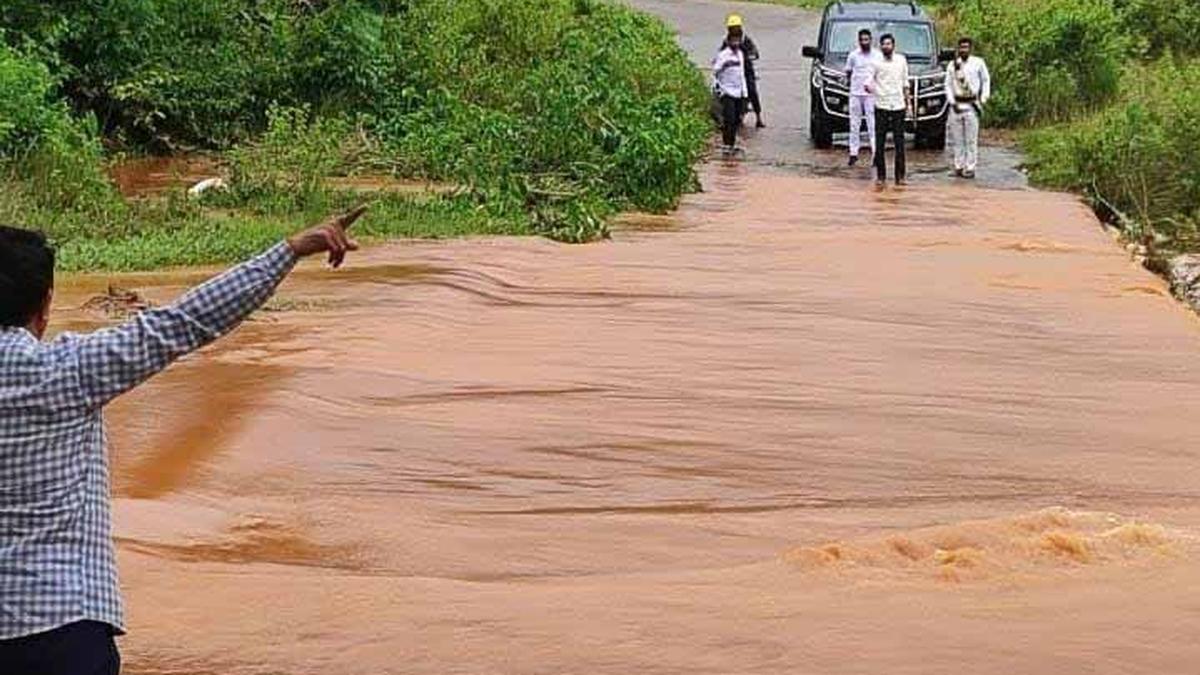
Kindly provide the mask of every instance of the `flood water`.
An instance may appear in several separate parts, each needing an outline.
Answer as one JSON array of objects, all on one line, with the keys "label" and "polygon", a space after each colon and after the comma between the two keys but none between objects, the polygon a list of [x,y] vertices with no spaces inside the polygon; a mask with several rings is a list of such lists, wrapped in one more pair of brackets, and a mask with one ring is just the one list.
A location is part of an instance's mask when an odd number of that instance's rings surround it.
[{"label": "flood water", "polygon": [[[124,646],[131,673],[383,673],[1186,672],[1197,662],[1195,585],[1200,419],[1200,325],[1098,228],[1087,209],[1070,196],[947,186],[875,193],[852,181],[808,178],[733,163],[704,169],[709,192],[689,198],[676,216],[620,231],[612,242],[575,248],[529,238],[394,244],[370,249],[340,273],[306,265],[286,284],[268,311],[229,338],[119,402],[111,412],[119,548],[131,623]],[[204,275],[185,273],[117,278],[161,303]],[[61,294],[65,321],[88,322],[89,315],[68,309],[108,280],[79,276]]]},{"label": "flood water", "polygon": [[[674,216],[629,220],[608,243],[572,247],[530,238],[389,244],[365,251],[338,273],[304,265],[256,320],[117,403],[110,412],[118,546],[131,626],[121,645],[133,675],[461,673],[985,673],[1191,673],[1200,661],[1197,544],[1200,527],[1200,321],[1168,297],[1164,283],[1133,264],[1073,196],[1006,189],[1014,172],[996,155],[982,185],[954,184],[931,171],[906,190],[872,191],[864,175],[813,176],[812,167],[841,158],[802,149],[781,109],[778,124],[752,142],[749,161],[703,167],[704,194],[690,196]],[[59,296],[60,326],[87,327],[102,319],[76,308],[111,281],[164,303],[205,272],[65,279]],[[794,144],[799,162],[779,171],[774,140]],[[776,22],[781,35],[813,19],[799,12]],[[780,9],[745,7],[748,19],[763,25]],[[682,3],[640,2],[670,16]],[[725,5],[697,2],[696,13],[719,15]]]}]

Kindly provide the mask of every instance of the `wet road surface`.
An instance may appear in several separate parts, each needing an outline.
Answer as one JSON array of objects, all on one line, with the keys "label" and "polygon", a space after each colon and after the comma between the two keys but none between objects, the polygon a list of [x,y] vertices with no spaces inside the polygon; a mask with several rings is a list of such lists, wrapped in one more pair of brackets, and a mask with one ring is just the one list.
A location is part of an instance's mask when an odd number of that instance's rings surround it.
[{"label": "wet road surface", "polygon": [[[572,247],[535,239],[485,239],[376,246],[337,274],[313,265],[298,270],[266,311],[229,338],[119,401],[110,413],[119,549],[130,618],[126,672],[138,674],[619,673],[1185,673],[1200,659],[1196,556],[1199,525],[1200,323],[1103,233],[1088,210],[1071,196],[954,183],[933,173],[906,190],[873,191],[853,175],[813,176],[826,154],[809,152],[782,110],[753,142],[749,161],[704,166],[704,188],[671,217],[630,220],[609,243]],[[64,326],[85,327],[100,319],[75,308],[112,279],[76,276],[59,291]],[[203,271],[115,278],[160,303],[204,277]],[[772,33],[754,27],[778,13],[780,34],[811,24],[811,15],[767,7],[742,10],[769,54]],[[644,2],[700,34],[724,6]]]}]

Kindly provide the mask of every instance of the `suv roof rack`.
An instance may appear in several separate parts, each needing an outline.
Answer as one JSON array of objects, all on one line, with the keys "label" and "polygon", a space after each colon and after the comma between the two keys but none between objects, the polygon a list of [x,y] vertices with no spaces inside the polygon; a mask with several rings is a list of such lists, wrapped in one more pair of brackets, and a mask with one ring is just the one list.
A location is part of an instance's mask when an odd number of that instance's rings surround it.
[{"label": "suv roof rack", "polygon": [[908,4],[914,16],[918,15],[918,7],[915,0],[908,0]]},{"label": "suv roof rack", "polygon": [[839,14],[843,14],[845,13],[845,9],[842,0],[836,0],[836,4]]}]

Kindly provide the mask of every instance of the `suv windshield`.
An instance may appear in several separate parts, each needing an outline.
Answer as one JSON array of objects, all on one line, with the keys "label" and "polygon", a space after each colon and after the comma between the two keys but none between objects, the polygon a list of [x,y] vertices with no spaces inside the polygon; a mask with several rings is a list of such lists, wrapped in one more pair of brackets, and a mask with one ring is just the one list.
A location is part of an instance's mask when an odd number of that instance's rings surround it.
[{"label": "suv windshield", "polygon": [[895,36],[897,51],[912,58],[928,59],[934,51],[932,30],[929,25],[924,23],[883,21],[869,20],[858,21],[841,21],[833,22],[830,29],[826,52],[843,55],[856,48],[859,31],[864,28],[870,30],[877,41],[882,35],[890,33]]}]

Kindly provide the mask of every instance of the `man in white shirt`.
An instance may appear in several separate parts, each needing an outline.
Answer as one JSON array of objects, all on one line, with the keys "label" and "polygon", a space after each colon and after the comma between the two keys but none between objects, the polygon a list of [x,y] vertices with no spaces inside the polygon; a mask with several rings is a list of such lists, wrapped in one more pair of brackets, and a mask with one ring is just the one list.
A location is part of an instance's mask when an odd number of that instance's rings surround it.
[{"label": "man in white shirt", "polygon": [[905,128],[906,114],[911,105],[908,62],[905,56],[895,51],[896,46],[894,36],[886,33],[880,39],[881,56],[874,63],[872,87],[875,96],[876,131],[875,144],[877,151],[874,157],[878,186],[882,186],[887,180],[886,154],[885,150],[888,132],[893,135],[895,148],[895,172],[897,185],[906,185]]},{"label": "man in white shirt", "polygon": [[977,163],[981,112],[991,95],[990,73],[983,59],[972,55],[974,44],[972,38],[964,37],[959,40],[957,57],[947,68],[945,84],[950,110],[948,117],[948,134],[954,147],[954,171],[956,176],[969,179],[975,179]]},{"label": "man in white shirt", "polygon": [[731,35],[713,62],[713,69],[716,92],[720,99],[722,114],[723,152],[730,154],[735,151],[746,99],[749,95],[745,70],[745,55],[743,51],[741,35]]},{"label": "man in white shirt", "polygon": [[873,158],[876,153],[876,140],[875,99],[872,89],[875,61],[879,58],[879,54],[873,47],[873,37],[870,30],[862,29],[858,34],[859,49],[851,52],[847,57],[846,72],[850,79],[850,104],[849,165],[853,166],[857,164],[861,146],[861,131],[863,119],[867,122],[869,140]]}]

